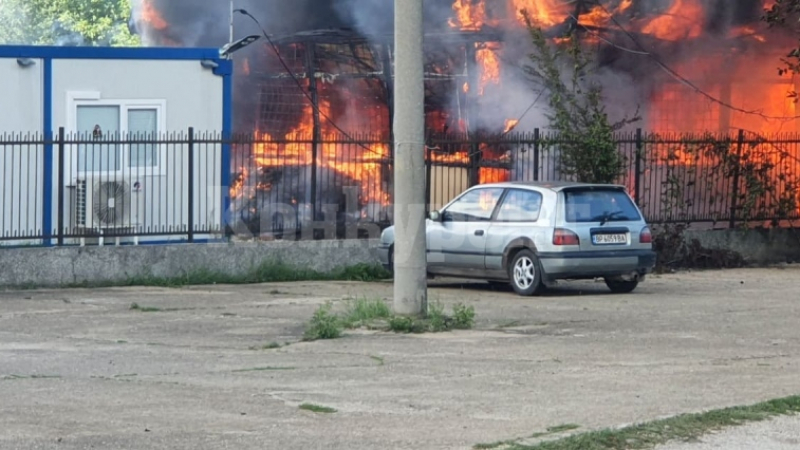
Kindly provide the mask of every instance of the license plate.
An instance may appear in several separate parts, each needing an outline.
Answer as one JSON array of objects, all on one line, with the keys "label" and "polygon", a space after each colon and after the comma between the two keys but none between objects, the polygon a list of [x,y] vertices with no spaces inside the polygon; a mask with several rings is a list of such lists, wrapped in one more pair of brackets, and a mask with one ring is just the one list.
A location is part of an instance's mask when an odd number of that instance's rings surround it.
[{"label": "license plate", "polygon": [[598,245],[619,244],[627,244],[627,234],[599,234],[593,236],[593,243]]}]

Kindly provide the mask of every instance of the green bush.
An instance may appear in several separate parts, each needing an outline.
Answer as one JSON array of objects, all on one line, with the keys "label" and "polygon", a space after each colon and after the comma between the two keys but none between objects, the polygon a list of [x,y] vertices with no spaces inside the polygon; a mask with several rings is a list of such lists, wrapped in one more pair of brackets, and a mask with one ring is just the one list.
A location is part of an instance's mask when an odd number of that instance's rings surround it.
[{"label": "green bush", "polygon": [[410,317],[400,316],[396,316],[389,319],[389,330],[400,333],[411,333],[414,329],[414,319]]},{"label": "green bush", "polygon": [[470,306],[468,307],[458,302],[453,308],[453,324],[454,328],[459,329],[469,329],[473,328],[475,315],[474,307]]},{"label": "green bush", "polygon": [[335,339],[341,337],[343,330],[342,326],[338,317],[331,312],[332,306],[328,303],[319,307],[313,315],[304,333],[304,340],[309,341],[324,339]]},{"label": "green bush", "polygon": [[447,317],[444,313],[444,308],[439,302],[429,304],[428,318],[430,330],[433,332],[440,332],[447,331],[449,327],[449,321]]}]

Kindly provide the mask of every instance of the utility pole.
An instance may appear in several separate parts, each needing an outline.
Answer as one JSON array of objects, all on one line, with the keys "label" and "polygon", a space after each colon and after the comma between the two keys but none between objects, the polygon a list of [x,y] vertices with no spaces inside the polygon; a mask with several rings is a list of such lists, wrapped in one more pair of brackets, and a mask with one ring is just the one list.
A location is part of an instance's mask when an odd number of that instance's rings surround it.
[{"label": "utility pole", "polygon": [[234,4],[234,0],[230,0],[230,20],[229,37],[229,41],[227,42],[232,43],[234,40],[234,13],[235,15],[234,8],[235,10]]},{"label": "utility pole", "polygon": [[395,232],[394,257],[394,311],[401,315],[427,315],[427,283],[425,217],[425,155],[423,39],[423,0],[394,0],[395,28],[394,35],[395,57],[394,116],[394,210]]}]

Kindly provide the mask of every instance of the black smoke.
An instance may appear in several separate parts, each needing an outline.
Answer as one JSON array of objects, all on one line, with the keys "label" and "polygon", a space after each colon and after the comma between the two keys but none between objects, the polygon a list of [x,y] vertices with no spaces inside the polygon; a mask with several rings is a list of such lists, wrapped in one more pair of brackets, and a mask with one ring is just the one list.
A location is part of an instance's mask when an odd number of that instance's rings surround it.
[{"label": "black smoke", "polygon": [[[235,8],[245,9],[256,18],[269,34],[278,36],[319,29],[351,29],[367,36],[390,35],[393,31],[393,0],[235,0]],[[167,30],[148,30],[146,26],[139,25],[138,31],[154,43],[165,40],[175,45],[213,47],[228,43],[230,23],[230,3],[226,0],[150,0],[154,8],[169,25]],[[445,29],[452,10],[452,0],[426,0],[424,16],[428,29]],[[237,36],[255,33],[260,34],[260,29],[246,16],[237,13],[233,21]],[[142,0],[134,0],[134,18],[138,17]]]}]

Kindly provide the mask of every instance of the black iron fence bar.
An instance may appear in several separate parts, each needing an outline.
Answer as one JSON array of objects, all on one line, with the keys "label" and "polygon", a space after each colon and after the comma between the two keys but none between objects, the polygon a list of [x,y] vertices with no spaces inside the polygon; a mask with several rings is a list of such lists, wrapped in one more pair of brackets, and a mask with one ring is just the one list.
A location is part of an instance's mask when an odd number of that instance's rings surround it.
[{"label": "black iron fence bar", "polygon": [[425,198],[425,207],[426,217],[431,211],[431,204],[432,176],[432,162],[433,148],[428,146],[425,147],[426,155],[425,161],[426,167],[426,175]]},{"label": "black iron fence bar", "polygon": [[190,127],[188,131],[188,179],[187,183],[188,189],[188,223],[187,228],[188,234],[187,238],[189,243],[194,243],[194,149],[194,128]]},{"label": "black iron fence bar", "polygon": [[539,181],[540,175],[540,146],[541,142],[540,129],[536,128],[534,132],[534,150],[533,163],[533,181]]},{"label": "black iron fence bar", "polygon": [[635,202],[639,205],[641,205],[641,180],[643,149],[643,144],[642,129],[637,127],[636,134],[635,163],[634,188]]},{"label": "black iron fence bar", "polygon": [[732,192],[730,202],[730,214],[729,227],[734,229],[736,222],[736,218],[737,204],[739,192],[739,187],[740,169],[742,158],[742,154],[744,142],[744,130],[739,130],[736,149],[736,152],[734,160],[734,170],[732,188]]},{"label": "black iron fence bar", "polygon": [[64,230],[65,201],[64,196],[66,184],[65,183],[65,172],[64,168],[65,164],[65,127],[60,127],[58,131],[58,163],[57,178],[58,182],[57,203],[57,246],[64,246]]}]

